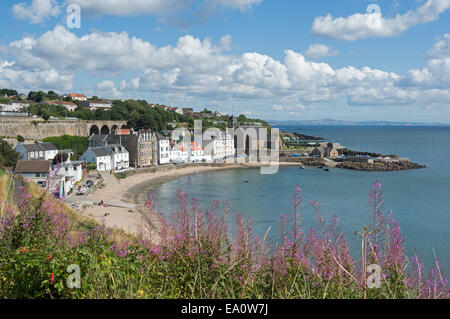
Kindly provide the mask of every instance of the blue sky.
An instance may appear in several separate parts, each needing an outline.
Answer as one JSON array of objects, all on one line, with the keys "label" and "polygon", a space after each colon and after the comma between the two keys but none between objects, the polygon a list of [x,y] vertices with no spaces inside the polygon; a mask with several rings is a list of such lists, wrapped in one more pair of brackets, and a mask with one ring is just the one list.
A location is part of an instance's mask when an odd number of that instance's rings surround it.
[{"label": "blue sky", "polygon": [[[143,98],[150,102],[200,109],[207,107],[229,113],[243,113],[249,116],[281,120],[333,118],[337,119],[442,122],[450,123],[450,0],[372,0],[318,1],[234,0],[29,0],[25,1],[1,1],[0,6],[0,87],[15,88],[24,93],[38,89],[82,93],[110,98]],[[68,28],[66,9],[73,3],[81,8],[81,28]]]}]

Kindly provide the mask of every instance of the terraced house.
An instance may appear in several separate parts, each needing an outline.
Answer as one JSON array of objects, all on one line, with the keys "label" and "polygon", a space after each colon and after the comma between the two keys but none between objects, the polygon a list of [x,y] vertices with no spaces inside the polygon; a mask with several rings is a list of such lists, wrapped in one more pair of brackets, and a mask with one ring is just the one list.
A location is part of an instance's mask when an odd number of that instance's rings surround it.
[{"label": "terraced house", "polygon": [[22,160],[53,160],[58,153],[58,148],[54,144],[49,142],[41,143],[37,142],[33,144],[27,144],[19,143],[15,150],[19,153]]},{"label": "terraced house", "polygon": [[124,170],[129,168],[129,154],[127,150],[123,146],[119,145],[112,144],[107,146],[94,147],[90,147],[80,158],[80,160],[96,165],[98,171],[111,171],[109,170],[119,171]]}]

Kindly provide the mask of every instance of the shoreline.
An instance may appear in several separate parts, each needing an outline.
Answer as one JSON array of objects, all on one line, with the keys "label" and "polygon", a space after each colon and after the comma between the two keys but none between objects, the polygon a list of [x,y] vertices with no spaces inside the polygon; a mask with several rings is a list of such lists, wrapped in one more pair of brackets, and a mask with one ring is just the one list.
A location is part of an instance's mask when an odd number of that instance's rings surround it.
[{"label": "shoreline", "polygon": [[[79,213],[82,215],[90,217],[100,222],[104,221],[107,227],[118,228],[133,234],[138,234],[145,227],[143,222],[142,211],[145,209],[144,204],[147,198],[148,192],[158,187],[163,184],[179,178],[193,174],[235,169],[241,169],[260,168],[268,165],[259,163],[253,164],[240,164],[198,165],[178,168],[170,166],[162,166],[154,172],[145,172],[132,175],[123,179],[119,180],[113,175],[106,173],[102,173],[105,184],[104,188],[98,190],[94,193],[79,199],[79,201],[87,200],[96,203],[102,201],[106,202],[111,201],[115,202],[120,201],[123,203],[137,205],[131,214],[130,209],[121,207],[107,206],[107,207],[95,205],[88,206]],[[302,163],[280,163],[280,166],[302,166]]]}]

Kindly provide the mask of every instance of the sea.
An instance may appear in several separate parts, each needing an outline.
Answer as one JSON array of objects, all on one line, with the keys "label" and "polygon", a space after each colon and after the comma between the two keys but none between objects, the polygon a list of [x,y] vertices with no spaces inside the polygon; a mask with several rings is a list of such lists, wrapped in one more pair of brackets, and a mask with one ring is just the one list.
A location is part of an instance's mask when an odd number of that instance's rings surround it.
[{"label": "sea", "polygon": [[290,199],[297,185],[301,187],[305,201],[304,212],[304,228],[309,229],[318,226],[309,203],[310,200],[320,201],[322,208],[321,214],[327,219],[335,214],[340,217],[341,227],[355,257],[360,253],[361,239],[355,232],[361,231],[363,226],[370,224],[370,215],[368,209],[368,194],[372,184],[377,180],[382,184],[384,190],[386,214],[391,211],[398,221],[405,240],[406,254],[411,258],[416,252],[429,267],[437,255],[448,274],[450,266],[450,127],[398,126],[318,126],[276,125],[283,131],[322,137],[331,142],[337,142],[350,149],[387,154],[396,154],[402,157],[408,157],[414,162],[428,166],[424,169],[395,172],[363,172],[333,168],[328,172],[315,168],[281,167],[276,175],[262,175],[259,169],[240,169],[210,172],[182,177],[164,184],[152,191],[160,211],[168,212],[175,208],[176,204],[173,200],[176,190],[181,189],[192,197],[198,197],[203,208],[208,209],[213,199],[228,200],[232,202],[233,214],[240,212],[251,221],[255,234],[261,236],[270,228],[269,236],[276,241],[279,236],[279,217],[290,212]]}]

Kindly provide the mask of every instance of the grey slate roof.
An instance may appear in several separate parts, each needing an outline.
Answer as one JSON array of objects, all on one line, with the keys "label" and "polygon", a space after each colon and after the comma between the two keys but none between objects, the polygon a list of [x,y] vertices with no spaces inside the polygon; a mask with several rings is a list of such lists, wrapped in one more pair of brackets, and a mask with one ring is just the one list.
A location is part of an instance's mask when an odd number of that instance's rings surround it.
[{"label": "grey slate roof", "polygon": [[47,151],[58,150],[58,149],[53,143],[49,142],[43,142],[45,143],[40,143],[40,146],[44,148]]},{"label": "grey slate roof", "polygon": [[96,156],[101,157],[107,156],[113,154],[113,152],[107,147],[95,147],[90,149]]},{"label": "grey slate roof", "polygon": [[38,145],[40,144],[23,144],[23,148],[24,147],[26,151],[30,152],[35,151],[40,151],[44,150]]},{"label": "grey slate roof", "polygon": [[49,142],[45,142],[45,143],[24,144],[22,144],[26,151],[27,150],[28,152],[37,151],[45,151],[58,150],[58,149],[54,144]]},{"label": "grey slate roof", "polygon": [[104,134],[93,134],[89,139],[89,145],[94,146],[101,145],[105,145],[107,142],[108,144],[108,135]]}]

